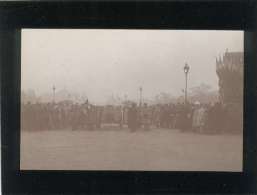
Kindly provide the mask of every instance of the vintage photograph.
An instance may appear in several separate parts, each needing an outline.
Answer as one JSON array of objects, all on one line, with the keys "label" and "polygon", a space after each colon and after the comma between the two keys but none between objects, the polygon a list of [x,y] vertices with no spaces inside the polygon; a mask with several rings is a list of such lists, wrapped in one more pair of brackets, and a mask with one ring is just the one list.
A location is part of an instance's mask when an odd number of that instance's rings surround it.
[{"label": "vintage photograph", "polygon": [[203,30],[146,30],[90,29],[23,29],[21,37],[21,104],[20,123],[21,129],[20,170],[110,170],[133,171],[216,171],[241,172],[243,161],[243,109],[244,65],[244,31]]}]

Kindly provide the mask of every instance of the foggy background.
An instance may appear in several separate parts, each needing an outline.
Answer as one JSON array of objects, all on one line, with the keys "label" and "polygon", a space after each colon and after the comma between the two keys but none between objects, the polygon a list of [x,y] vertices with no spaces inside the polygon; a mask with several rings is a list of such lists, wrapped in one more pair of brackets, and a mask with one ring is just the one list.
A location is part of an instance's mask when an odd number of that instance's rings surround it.
[{"label": "foggy background", "polygon": [[185,83],[185,76],[183,70],[184,64],[187,62],[190,67],[188,85],[189,89],[203,84],[207,85],[214,91],[218,90],[218,78],[216,74],[216,63],[215,59],[224,53],[228,48],[228,51],[243,51],[243,31],[232,31],[164,30],[90,30],[22,29],[21,89],[24,91],[32,90],[38,95],[49,95],[53,93],[53,85],[56,89],[56,92],[63,91],[63,94],[78,94],[87,98],[92,102],[101,104],[106,102],[110,96],[132,99],[138,99],[139,95],[139,87],[143,87],[143,97],[151,99],[157,94],[163,92],[176,96],[182,96]]}]

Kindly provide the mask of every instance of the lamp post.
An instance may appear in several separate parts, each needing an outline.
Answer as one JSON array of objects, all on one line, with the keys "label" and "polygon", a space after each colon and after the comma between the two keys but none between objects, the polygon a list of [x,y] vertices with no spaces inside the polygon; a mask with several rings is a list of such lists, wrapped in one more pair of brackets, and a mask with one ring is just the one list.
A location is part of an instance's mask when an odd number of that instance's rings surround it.
[{"label": "lamp post", "polygon": [[142,89],[143,91],[142,87],[139,88],[140,94],[140,101],[139,104],[141,108],[142,102]]},{"label": "lamp post", "polygon": [[54,85],[52,89],[53,89],[53,101],[55,104],[55,91],[56,89]]},{"label": "lamp post", "polygon": [[188,75],[190,67],[189,67],[187,63],[186,62],[184,67],[185,79],[185,106],[187,103],[187,87]]}]

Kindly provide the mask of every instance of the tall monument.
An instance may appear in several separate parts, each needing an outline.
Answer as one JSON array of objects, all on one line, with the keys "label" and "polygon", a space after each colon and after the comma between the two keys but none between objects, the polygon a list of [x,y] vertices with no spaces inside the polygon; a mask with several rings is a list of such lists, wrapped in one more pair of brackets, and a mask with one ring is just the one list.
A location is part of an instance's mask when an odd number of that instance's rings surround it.
[{"label": "tall monument", "polygon": [[219,80],[219,96],[221,103],[225,106],[226,110],[226,117],[225,130],[231,131],[242,132],[243,128],[243,98],[244,76],[244,57],[243,52],[229,52],[226,50],[222,57],[216,58],[216,70]]},{"label": "tall monument", "polygon": [[222,57],[216,58],[216,71],[219,78],[219,89],[220,101],[225,104],[238,103],[242,104],[243,98],[243,66],[244,68],[243,52],[228,52],[228,50],[226,50],[226,51]]}]

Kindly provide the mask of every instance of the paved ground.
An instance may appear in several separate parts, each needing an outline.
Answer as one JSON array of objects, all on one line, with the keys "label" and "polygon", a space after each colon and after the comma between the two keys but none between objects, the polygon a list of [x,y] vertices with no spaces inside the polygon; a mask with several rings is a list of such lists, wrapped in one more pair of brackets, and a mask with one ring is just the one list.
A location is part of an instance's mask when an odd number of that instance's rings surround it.
[{"label": "paved ground", "polygon": [[77,131],[63,130],[36,132],[32,132],[22,131],[21,138],[21,169],[61,170],[160,170],[183,171],[242,171],[242,149],[243,141],[241,135],[207,135],[192,133],[183,133],[178,130],[153,129],[149,131],[143,131],[131,132],[127,129],[121,130],[99,130],[89,131],[83,130]]}]

